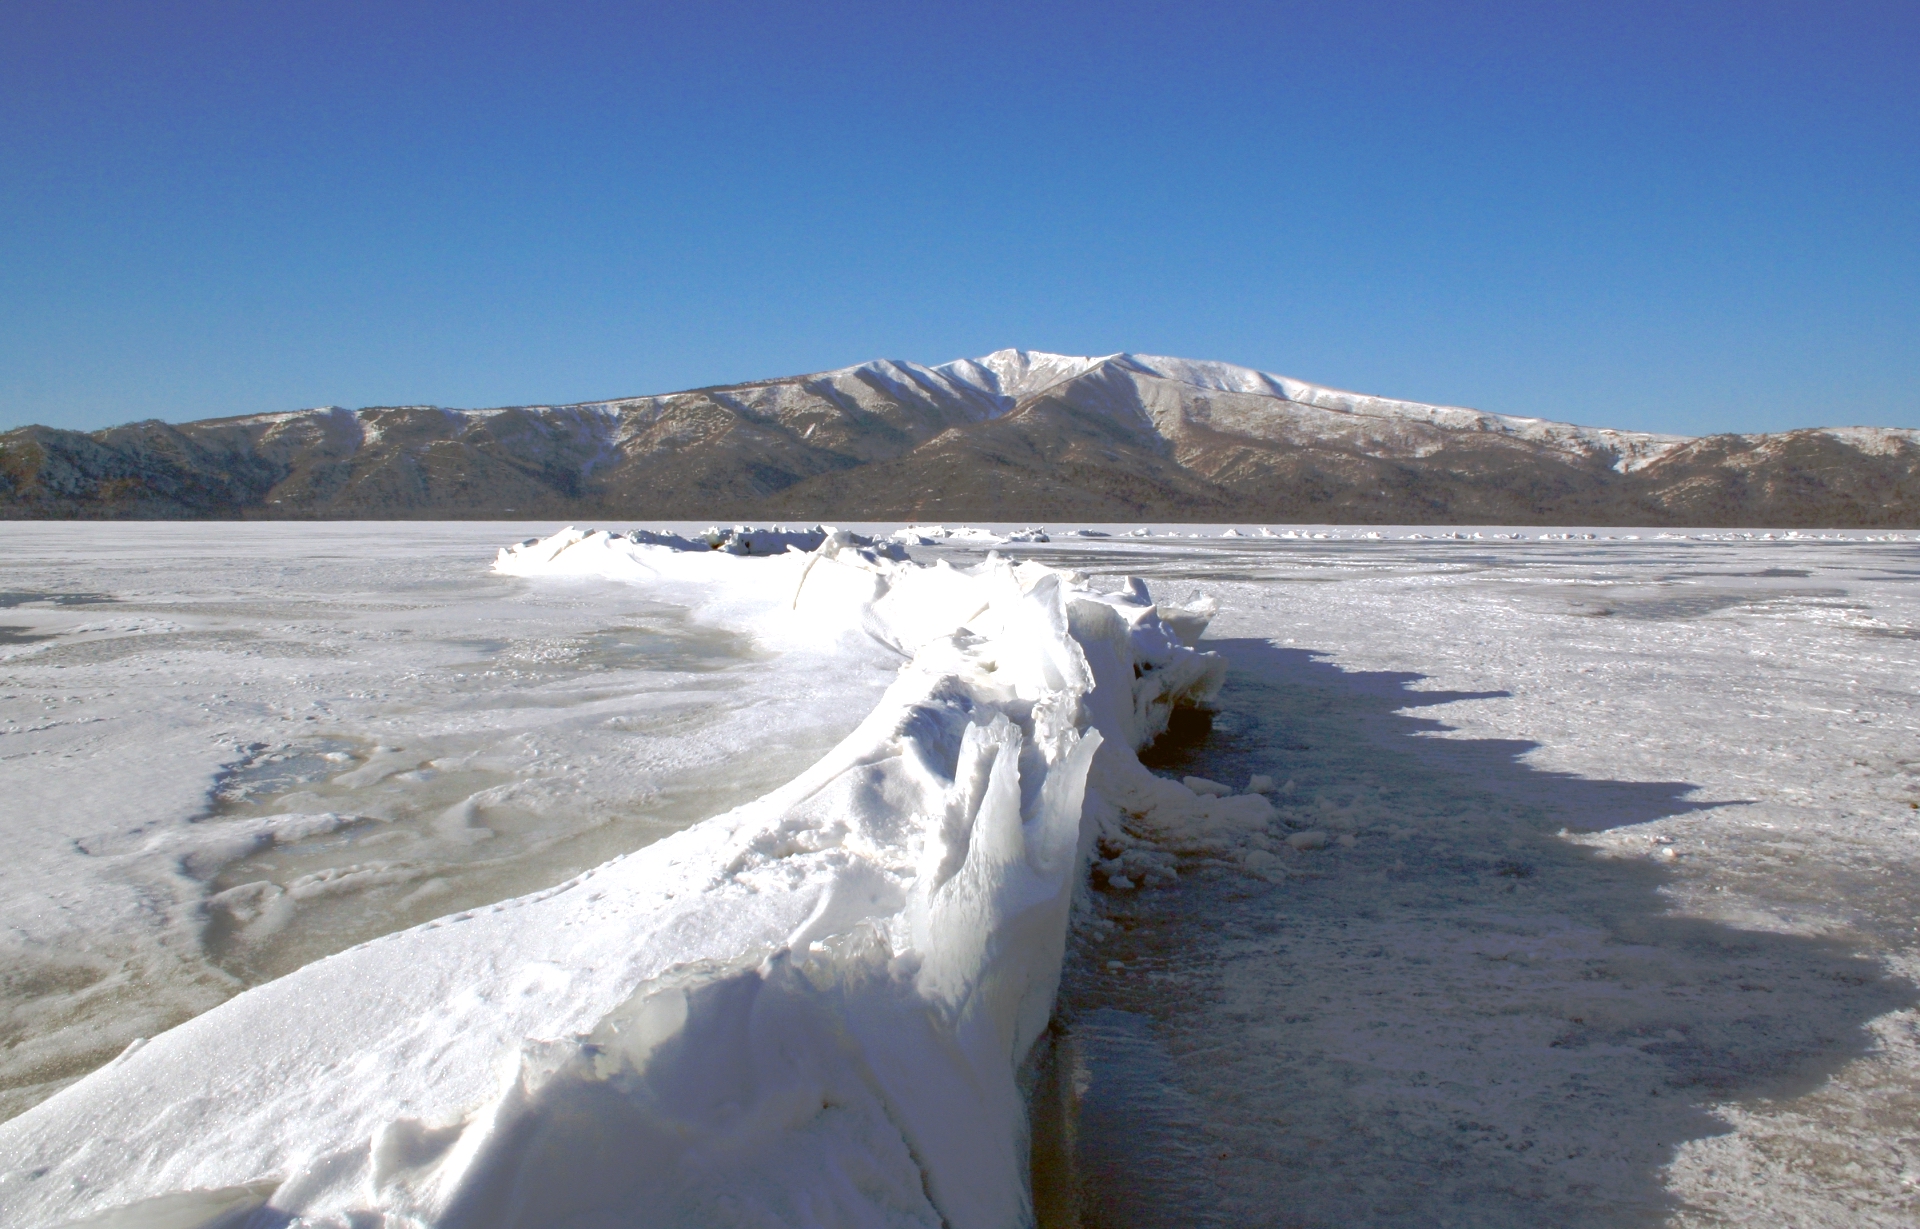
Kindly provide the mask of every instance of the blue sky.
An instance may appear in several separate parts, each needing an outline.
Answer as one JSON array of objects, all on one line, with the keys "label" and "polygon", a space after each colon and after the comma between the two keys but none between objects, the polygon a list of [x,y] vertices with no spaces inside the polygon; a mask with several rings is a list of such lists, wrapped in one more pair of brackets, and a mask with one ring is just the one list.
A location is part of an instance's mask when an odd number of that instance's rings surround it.
[{"label": "blue sky", "polygon": [[1629,428],[1697,433],[1843,423],[1920,426],[1920,4],[1819,3],[864,4],[122,3],[12,1],[0,7],[0,428],[33,421],[82,428],[335,404],[490,405],[603,398],[826,369],[880,356],[937,362],[1011,345],[1084,354],[1127,350],[1226,360],[1366,392]]}]

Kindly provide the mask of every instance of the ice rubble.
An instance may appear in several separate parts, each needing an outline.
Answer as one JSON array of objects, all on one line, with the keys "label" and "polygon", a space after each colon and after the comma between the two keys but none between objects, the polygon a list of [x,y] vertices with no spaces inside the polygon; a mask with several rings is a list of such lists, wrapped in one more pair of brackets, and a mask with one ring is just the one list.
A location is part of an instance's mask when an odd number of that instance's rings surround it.
[{"label": "ice rubble", "polygon": [[[550,889],[374,940],[250,991],[144,1044],[0,1129],[0,1218],[11,1224],[98,1223],[513,1226],[754,1223],[1001,1226],[1031,1222],[1018,1070],[1051,1012],[1073,899],[1096,848],[1113,887],[1172,873],[1170,856],[1137,834],[1154,829],[1175,849],[1226,849],[1273,818],[1268,800],[1154,778],[1132,756],[1184,704],[1204,703],[1222,682],[1223,661],[1193,646],[1212,608],[1158,609],[1139,580],[1122,593],[1094,594],[1074,575],[993,557],[972,568],[904,563],[843,531],[821,530],[814,550],[737,556],[647,537],[570,530],[501,551],[495,570],[528,577],[583,576],[707,590],[717,609],[763,633],[865,635],[900,652],[902,670],[872,713],[822,761],[775,792]],[[274,824],[232,831],[242,844],[276,840]]]},{"label": "ice rubble", "polygon": [[[714,527],[689,535],[650,529],[636,529],[624,535],[625,541],[638,545],[660,546],[683,552],[720,551],[734,555],[771,556],[794,550],[809,552],[817,550],[831,535],[842,533],[842,545],[852,545],[893,560],[905,560],[902,535],[894,535],[899,541],[877,542],[873,539],[820,526],[794,528],[783,525],[760,527],[736,525],[729,527]],[[543,554],[549,559],[595,532],[569,528],[549,539],[533,538],[503,552],[501,571],[519,575],[537,574],[527,571],[529,560]]]},{"label": "ice rubble", "polygon": [[910,525],[897,530],[890,536],[890,540],[905,545],[919,545],[923,546],[944,544],[993,545],[1004,543],[1047,543],[1051,539],[1043,528],[1030,527],[1002,532],[974,526],[955,527]]}]

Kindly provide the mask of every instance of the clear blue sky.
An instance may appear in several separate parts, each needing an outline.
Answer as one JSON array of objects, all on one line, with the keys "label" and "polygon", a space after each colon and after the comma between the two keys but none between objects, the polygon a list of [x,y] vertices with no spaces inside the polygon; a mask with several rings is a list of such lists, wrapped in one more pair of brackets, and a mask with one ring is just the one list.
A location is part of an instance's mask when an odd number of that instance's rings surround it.
[{"label": "clear blue sky", "polygon": [[1621,427],[1696,433],[1842,423],[1920,424],[1920,3],[1519,3],[699,4],[157,3],[9,0],[0,5],[0,428],[33,421],[82,428],[335,404],[491,405],[601,398],[819,370],[881,356],[936,362],[1010,345],[1085,354],[1129,350],[1225,360],[1368,392]]}]

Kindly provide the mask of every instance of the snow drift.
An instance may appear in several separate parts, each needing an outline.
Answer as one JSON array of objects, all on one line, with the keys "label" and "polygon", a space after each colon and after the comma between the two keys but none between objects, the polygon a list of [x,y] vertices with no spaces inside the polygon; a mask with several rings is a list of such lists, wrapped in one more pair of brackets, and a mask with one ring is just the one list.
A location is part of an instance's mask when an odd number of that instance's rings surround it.
[{"label": "snow drift", "polygon": [[900,653],[901,671],[873,712],[823,760],[776,792],[545,891],[434,921],[318,961],[158,1036],[0,1129],[0,1220],[17,1225],[519,1226],[793,1224],[1003,1226],[1029,1223],[1024,1106],[1016,1075],[1051,1012],[1072,904],[1092,851],[1122,811],[1182,827],[1190,843],[1272,818],[1262,797],[1217,797],[1148,775],[1131,753],[1165,728],[1174,707],[1204,702],[1222,682],[1222,661],[1192,647],[1211,608],[1160,611],[1138,580],[1122,593],[1094,593],[1076,577],[1034,564],[913,565],[843,531],[804,531],[814,549],[762,556],[740,531],[706,542],[569,531],[501,551],[500,573],[630,580],[770,637],[810,640],[825,654],[840,637],[870,638]]}]

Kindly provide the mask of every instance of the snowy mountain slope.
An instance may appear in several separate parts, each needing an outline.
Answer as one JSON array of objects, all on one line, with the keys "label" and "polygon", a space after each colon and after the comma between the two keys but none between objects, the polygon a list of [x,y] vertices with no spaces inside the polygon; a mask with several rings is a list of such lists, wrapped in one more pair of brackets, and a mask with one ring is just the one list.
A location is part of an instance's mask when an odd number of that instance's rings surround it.
[{"label": "snowy mountain slope", "polygon": [[1565,522],[1640,524],[1908,525],[1920,523],[1920,432],[1866,426],[1699,439],[1612,430],[1348,393],[1226,363],[1132,354],[1085,357],[1008,349],[935,367],[887,359],[810,375],[583,404],[459,411],[425,406],[316,409],[169,425],[152,421],[86,434],[30,426],[0,436],[0,516],[483,516],[503,515],[927,517]]},{"label": "snowy mountain slope", "polygon": [[[1146,356],[1117,356],[1143,372],[1200,388],[1284,400],[1303,410],[1309,408],[1358,420],[1346,428],[1354,437],[1384,439],[1392,435],[1394,424],[1410,431],[1417,423],[1444,431],[1480,431],[1541,443],[1567,453],[1600,452],[1616,454],[1615,468],[1624,473],[1646,465],[1686,442],[1686,437],[1628,432],[1488,413],[1460,407],[1430,405],[1377,397],[1319,386],[1221,363]],[[1341,431],[1340,421],[1324,414],[1290,413],[1281,407],[1261,406],[1254,413],[1271,421],[1291,421],[1324,435]],[[1430,433],[1413,437],[1431,439]]]}]

